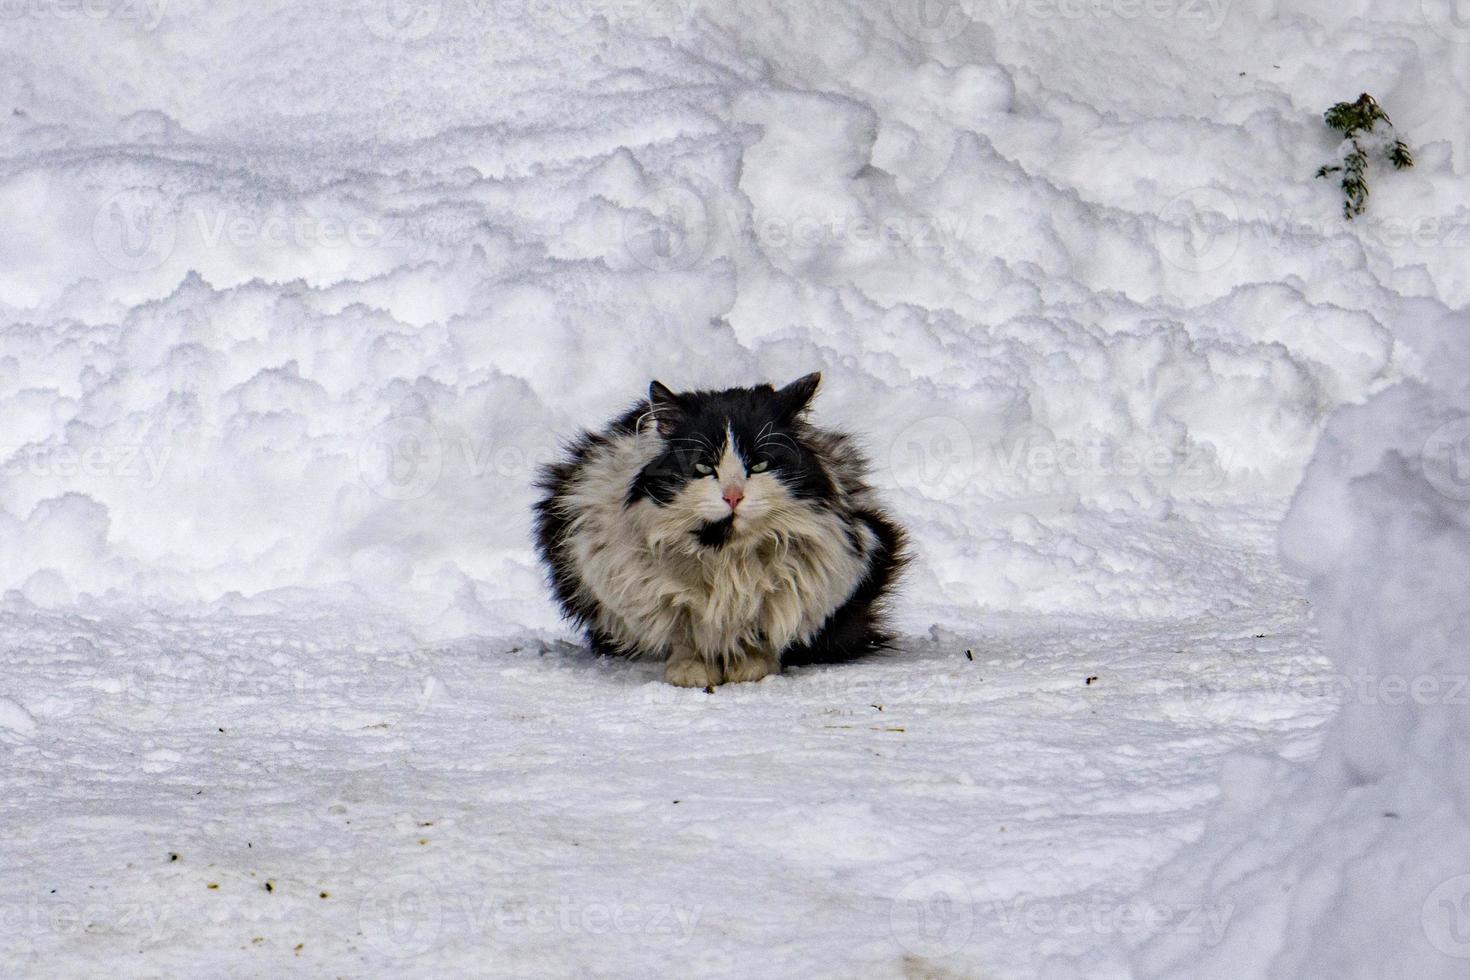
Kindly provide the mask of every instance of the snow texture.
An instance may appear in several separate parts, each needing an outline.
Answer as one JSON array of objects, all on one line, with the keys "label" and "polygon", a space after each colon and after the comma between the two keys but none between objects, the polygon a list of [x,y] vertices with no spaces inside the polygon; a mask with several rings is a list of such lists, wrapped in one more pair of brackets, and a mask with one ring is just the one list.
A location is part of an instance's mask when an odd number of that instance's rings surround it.
[{"label": "snow texture", "polygon": [[[24,0],[0,5],[0,787],[0,976],[479,975],[963,976],[1454,978],[1470,971],[1470,717],[1464,652],[1470,567],[1470,204],[1469,31],[1448,1],[1288,0],[865,0],[375,0],[356,3]],[[917,561],[897,609],[903,638],[889,656],[705,693],[661,685],[655,666],[591,659],[556,616],[530,548],[531,475],[573,431],[619,412],[655,377],[677,388],[788,380],[821,369],[818,418],[861,434],[881,493],[913,534]],[[1412,170],[1371,169],[1369,213],[1347,223],[1336,187],[1310,176],[1338,147],[1321,110],[1371,91],[1416,153]]]}]

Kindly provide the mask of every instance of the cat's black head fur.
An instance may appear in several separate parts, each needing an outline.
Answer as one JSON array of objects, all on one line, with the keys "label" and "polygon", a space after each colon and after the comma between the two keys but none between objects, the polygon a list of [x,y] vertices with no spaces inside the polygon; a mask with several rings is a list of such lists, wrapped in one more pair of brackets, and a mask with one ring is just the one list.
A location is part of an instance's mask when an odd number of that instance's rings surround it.
[{"label": "cat's black head fur", "polygon": [[652,418],[667,448],[641,472],[629,491],[628,504],[644,499],[666,506],[686,484],[701,477],[695,466],[715,466],[723,454],[729,437],[733,436],[736,449],[749,466],[763,461],[793,498],[818,502],[830,500],[835,492],[830,477],[806,440],[808,432],[803,416],[817,390],[821,374],[812,373],[778,390],[769,384],[748,388],[676,393],[655,380],[650,387],[648,402],[628,414],[631,420]]}]

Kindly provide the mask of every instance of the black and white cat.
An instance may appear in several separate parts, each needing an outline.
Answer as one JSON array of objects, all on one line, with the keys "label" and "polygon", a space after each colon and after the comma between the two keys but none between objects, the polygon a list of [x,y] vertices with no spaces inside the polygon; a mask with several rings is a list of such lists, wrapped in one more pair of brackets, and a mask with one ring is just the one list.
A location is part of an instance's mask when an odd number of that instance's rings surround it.
[{"label": "black and white cat", "polygon": [[666,660],[664,678],[675,685],[700,687],[761,679],[786,664],[836,661],[873,650],[889,639],[881,620],[885,596],[907,561],[904,533],[882,510],[863,478],[868,464],[846,435],[812,426],[805,417],[821,377],[813,373],[777,391],[771,385],[676,394],[655,380],[647,397],[600,432],[582,432],[562,462],[545,467],[537,484],[547,495],[536,506],[536,542],[563,612],[585,629],[595,651]]}]

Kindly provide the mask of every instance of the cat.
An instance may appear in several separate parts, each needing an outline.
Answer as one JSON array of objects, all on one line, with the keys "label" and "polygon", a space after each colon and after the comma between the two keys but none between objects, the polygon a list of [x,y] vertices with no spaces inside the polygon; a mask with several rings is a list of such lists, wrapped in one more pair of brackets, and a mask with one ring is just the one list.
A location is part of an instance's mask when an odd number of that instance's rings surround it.
[{"label": "cat", "polygon": [[883,614],[892,585],[909,560],[905,532],[882,509],[865,479],[868,463],[847,435],[812,425],[806,417],[821,380],[815,372],[777,390],[772,385],[679,393],[654,380],[646,398],[599,432],[584,431],[568,448],[564,460],[543,467],[536,485],[546,494],[536,505],[534,537],[563,614],[583,628],[594,651],[665,661],[664,680],[678,686],[711,688],[722,683],[757,681],[789,664],[841,661],[880,648],[890,641]]}]

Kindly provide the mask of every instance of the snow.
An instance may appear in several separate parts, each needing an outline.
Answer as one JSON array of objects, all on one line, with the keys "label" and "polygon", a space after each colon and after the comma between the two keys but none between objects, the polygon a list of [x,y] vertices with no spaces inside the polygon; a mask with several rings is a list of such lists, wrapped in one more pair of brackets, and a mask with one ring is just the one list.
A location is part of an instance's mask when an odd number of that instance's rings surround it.
[{"label": "snow", "polygon": [[1470,883],[1462,858],[1470,844],[1470,804],[1465,783],[1470,674],[1465,673],[1461,642],[1470,614],[1462,584],[1470,570],[1470,528],[1466,521],[1465,442],[1470,395],[1462,369],[1470,350],[1463,314],[1438,315],[1427,309],[1422,319],[1405,325],[1404,336],[1427,356],[1425,375],[1333,416],[1281,531],[1283,554],[1312,577],[1308,592],[1345,696],[1316,765],[1306,774],[1254,764],[1224,783],[1228,806],[1258,815],[1254,820],[1223,821],[1165,871],[1156,887],[1192,890],[1203,877],[1210,891],[1248,910],[1227,942],[1203,958],[1166,936],[1149,943],[1137,962],[1142,976],[1232,977],[1247,973],[1276,976],[1463,977],[1470,947],[1464,927]]},{"label": "snow", "polygon": [[[0,783],[6,802],[0,971],[8,975],[651,973],[669,962],[714,975],[1460,976],[1465,962],[1466,736],[1458,652],[1464,624],[1466,349],[1465,32],[1445,7],[1314,0],[1140,3],[696,2],[51,3],[0,4],[0,648]],[[862,434],[880,487],[916,540],[894,655],[707,694],[669,689],[647,665],[592,661],[556,617],[528,543],[531,474],[576,427],[605,420],[657,378],[678,388],[789,379],[822,369],[819,417]],[[1413,170],[1371,169],[1369,214],[1346,224],[1336,187],[1310,177],[1337,149],[1320,111],[1372,91],[1416,154]]]}]

